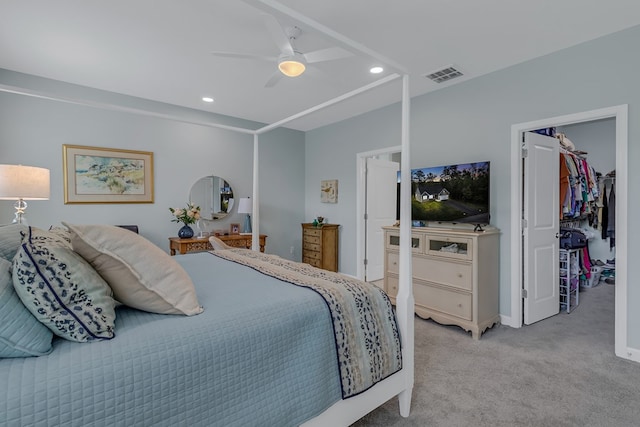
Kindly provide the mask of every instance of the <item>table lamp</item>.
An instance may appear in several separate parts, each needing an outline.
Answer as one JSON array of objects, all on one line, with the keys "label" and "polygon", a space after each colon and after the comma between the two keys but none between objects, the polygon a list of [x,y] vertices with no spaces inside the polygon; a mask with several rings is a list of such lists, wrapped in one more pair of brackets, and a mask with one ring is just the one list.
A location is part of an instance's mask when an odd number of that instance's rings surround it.
[{"label": "table lamp", "polygon": [[246,214],[242,234],[248,234],[252,233],[251,222],[250,214],[252,213],[252,200],[248,197],[246,198],[240,198],[238,206],[238,213],[242,214]]},{"label": "table lamp", "polygon": [[29,166],[0,164],[0,200],[17,200],[14,206],[16,210],[13,222],[27,225],[27,221],[25,215],[25,211],[27,207],[25,200],[48,200],[50,196],[50,172],[48,169]]}]

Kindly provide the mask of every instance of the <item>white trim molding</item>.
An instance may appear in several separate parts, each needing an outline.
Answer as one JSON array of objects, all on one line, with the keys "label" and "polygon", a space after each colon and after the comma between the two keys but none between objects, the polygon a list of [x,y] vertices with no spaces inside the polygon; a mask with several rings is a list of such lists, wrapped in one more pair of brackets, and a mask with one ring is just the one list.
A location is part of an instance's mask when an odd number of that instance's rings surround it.
[{"label": "white trim molding", "polygon": [[628,334],[628,241],[627,237],[628,223],[628,104],[621,105],[512,125],[511,130],[511,257],[511,316],[502,316],[505,325],[520,329],[522,325],[523,313],[521,291],[523,284],[522,273],[523,269],[522,258],[522,188],[520,184],[522,180],[521,141],[523,132],[544,128],[574,124],[614,117],[616,124],[615,148],[616,152],[616,227],[619,231],[616,235],[616,275],[615,298],[615,354],[619,357],[640,362],[640,350],[627,348]]}]

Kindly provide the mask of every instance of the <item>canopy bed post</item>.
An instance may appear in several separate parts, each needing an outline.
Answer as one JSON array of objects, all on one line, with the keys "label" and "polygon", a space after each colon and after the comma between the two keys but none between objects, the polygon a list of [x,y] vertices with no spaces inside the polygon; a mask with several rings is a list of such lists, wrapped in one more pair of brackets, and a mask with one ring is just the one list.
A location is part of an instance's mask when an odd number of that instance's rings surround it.
[{"label": "canopy bed post", "polygon": [[259,134],[254,132],[253,137],[253,173],[252,214],[252,250],[259,251],[259,175],[259,167],[258,163],[259,157]]},{"label": "canopy bed post", "polygon": [[404,417],[409,416],[414,376],[414,301],[412,288],[411,235],[411,195],[410,134],[409,130],[410,113],[409,76],[403,74],[401,128],[401,150],[400,241],[399,274],[399,288],[396,301],[397,309],[397,316],[402,340],[403,370],[407,369],[405,375],[406,387],[399,395],[400,414]]}]

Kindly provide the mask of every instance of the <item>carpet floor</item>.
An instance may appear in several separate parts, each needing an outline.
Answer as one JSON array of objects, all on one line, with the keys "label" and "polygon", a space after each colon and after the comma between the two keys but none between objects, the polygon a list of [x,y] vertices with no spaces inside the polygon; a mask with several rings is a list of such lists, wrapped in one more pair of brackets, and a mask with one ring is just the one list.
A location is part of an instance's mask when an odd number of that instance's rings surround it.
[{"label": "carpet floor", "polygon": [[415,318],[415,379],[410,417],[400,417],[397,398],[391,400],[355,423],[351,427],[431,426],[640,426],[640,364],[616,357],[614,353],[614,285],[603,284],[580,292],[580,305],[568,314],[564,312],[550,318],[519,329],[499,325],[489,330],[477,341],[459,327],[440,325],[430,320]]}]

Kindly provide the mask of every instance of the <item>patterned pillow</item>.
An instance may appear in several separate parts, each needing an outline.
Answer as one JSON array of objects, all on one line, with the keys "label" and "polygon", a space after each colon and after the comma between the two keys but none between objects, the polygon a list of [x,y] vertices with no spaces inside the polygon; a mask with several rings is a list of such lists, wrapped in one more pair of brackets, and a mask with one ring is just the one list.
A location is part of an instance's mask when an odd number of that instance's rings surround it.
[{"label": "patterned pillow", "polygon": [[0,226],[0,257],[5,259],[11,262],[15,255],[19,246],[21,245],[22,233],[27,232],[27,226],[20,224],[12,224],[8,225]]},{"label": "patterned pillow", "polygon": [[0,357],[4,358],[38,356],[48,354],[52,349],[51,343],[53,335],[51,331],[37,320],[27,309],[23,304],[13,288],[11,272],[11,263],[0,257]]},{"label": "patterned pillow", "polygon": [[53,227],[49,230],[44,230],[30,226],[26,232],[28,235],[28,239],[34,244],[42,244],[46,245],[51,244],[57,246],[61,246],[72,249],[69,231],[58,227]]},{"label": "patterned pillow", "polygon": [[102,339],[110,339],[114,337],[115,307],[111,289],[96,271],[80,256],[64,244],[31,237],[42,235],[37,231],[32,229],[24,239],[13,261],[13,277],[14,287],[23,303],[38,320],[59,336],[73,341],[84,342]]},{"label": "patterned pillow", "polygon": [[69,248],[71,248],[71,236],[70,232],[67,228],[63,227],[51,226],[48,231],[49,235],[53,235],[62,240],[68,244]]},{"label": "patterned pillow", "polygon": [[88,261],[110,285],[117,300],[131,307],[154,313],[196,315],[204,310],[199,304],[192,280],[183,267],[164,251],[140,235],[116,226],[104,225],[74,225],[62,222],[71,230],[73,249]]}]

